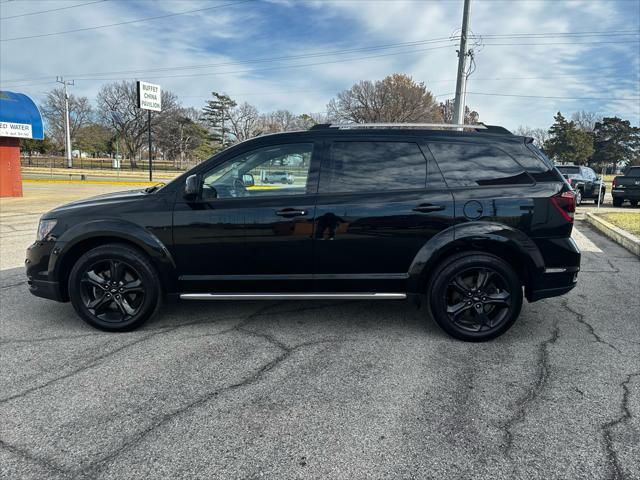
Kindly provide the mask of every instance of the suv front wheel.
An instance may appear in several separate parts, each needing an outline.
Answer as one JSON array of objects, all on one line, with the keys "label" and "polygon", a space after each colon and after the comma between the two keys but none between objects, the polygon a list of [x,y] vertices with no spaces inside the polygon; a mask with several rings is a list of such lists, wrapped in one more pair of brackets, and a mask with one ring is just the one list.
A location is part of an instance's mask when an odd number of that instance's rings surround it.
[{"label": "suv front wheel", "polygon": [[509,329],[518,317],[522,306],[522,288],[516,272],[503,260],[493,255],[477,252],[458,254],[441,263],[432,276],[427,290],[432,316],[443,330],[457,339],[468,341],[484,341],[498,337]]},{"label": "suv front wheel", "polygon": [[73,267],[69,276],[69,295],[74,308],[81,318],[94,327],[108,331],[128,331],[137,328],[155,313],[161,301],[160,287],[155,270],[147,257],[135,249],[123,244],[109,244],[94,248],[80,257]]}]

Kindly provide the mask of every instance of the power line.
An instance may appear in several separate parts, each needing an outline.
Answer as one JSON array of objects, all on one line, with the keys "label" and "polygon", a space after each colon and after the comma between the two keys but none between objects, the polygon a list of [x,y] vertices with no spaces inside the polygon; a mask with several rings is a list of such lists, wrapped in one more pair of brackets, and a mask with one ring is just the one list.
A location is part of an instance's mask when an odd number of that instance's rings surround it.
[{"label": "power line", "polygon": [[110,0],[95,0],[89,2],[68,6],[51,9],[47,10],[32,12],[4,17],[0,17],[0,20],[6,20],[23,17],[30,16],[58,11],[71,9],[88,5],[105,2]]},{"label": "power line", "polygon": [[[238,65],[252,63],[260,63],[299,59],[312,58],[335,55],[339,55],[364,51],[371,51],[413,46],[417,46],[434,43],[450,42],[449,36],[427,40],[386,44],[364,47],[337,50],[322,52],[265,58],[241,60],[220,63],[208,64],[195,64],[179,66],[145,69],[98,72],[68,74],[69,76],[78,77],[92,75],[99,76],[106,75],[129,74],[135,74],[159,72],[196,69]],[[18,82],[51,78],[49,76],[20,79],[5,80],[6,83]]]},{"label": "power line", "polygon": [[640,100],[640,97],[581,97],[559,96],[526,95],[516,94],[495,93],[477,92],[467,92],[468,95],[494,96],[505,97],[533,98],[552,99],[584,100],[596,100],[619,101],[636,101]]},{"label": "power line", "polygon": [[54,36],[66,34],[100,29],[142,22],[162,19],[211,10],[242,4],[254,1],[255,0],[240,0],[235,2],[196,9],[168,14],[126,21],[103,25],[56,32],[3,39],[0,39],[0,42],[6,42],[29,39]]},{"label": "power line", "polygon": [[[405,42],[374,46],[295,55],[256,59],[242,60],[210,64],[197,64],[169,67],[145,69],[67,74],[74,77],[78,80],[112,80],[109,78],[100,78],[105,75],[130,74],[139,74],[210,68],[257,63],[268,63],[280,61],[314,58],[360,52],[424,45],[428,44],[448,42],[450,37],[411,42]],[[573,42],[513,43],[486,43],[487,46],[550,45],[610,44],[629,43],[626,41],[598,41],[596,42]],[[48,76],[6,80],[2,84],[10,84],[20,82],[28,82],[48,78]],[[404,52],[396,52],[391,55],[426,51],[423,49]],[[528,79],[547,78],[549,77],[513,77],[512,79]],[[190,74],[194,76],[213,75],[214,73]],[[171,76],[157,76],[153,78],[174,78]],[[90,78],[81,78],[79,77],[95,76]],[[286,64],[280,68],[287,68]],[[182,76],[191,76],[184,73]],[[450,45],[442,45],[443,48]],[[122,78],[114,78],[118,80]]]}]

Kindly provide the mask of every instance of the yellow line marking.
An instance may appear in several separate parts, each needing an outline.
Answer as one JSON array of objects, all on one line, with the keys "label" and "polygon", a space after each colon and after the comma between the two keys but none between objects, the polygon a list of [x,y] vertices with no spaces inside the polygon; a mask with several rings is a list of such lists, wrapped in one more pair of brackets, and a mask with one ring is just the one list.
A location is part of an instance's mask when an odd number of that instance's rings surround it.
[{"label": "yellow line marking", "polygon": [[161,182],[135,181],[121,181],[99,180],[72,180],[50,179],[23,179],[23,183],[49,183],[72,184],[89,185],[93,184],[112,185],[154,185]]}]

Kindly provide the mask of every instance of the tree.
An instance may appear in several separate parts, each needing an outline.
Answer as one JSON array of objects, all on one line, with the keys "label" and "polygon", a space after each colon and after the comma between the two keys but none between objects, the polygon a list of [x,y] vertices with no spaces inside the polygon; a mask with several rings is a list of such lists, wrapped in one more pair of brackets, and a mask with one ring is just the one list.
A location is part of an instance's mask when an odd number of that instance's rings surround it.
[{"label": "tree", "polygon": [[[440,113],[442,118],[442,122],[449,124],[453,123],[454,105],[454,100],[449,99],[439,104]],[[473,111],[467,106],[465,106],[464,124],[477,124],[479,121],[479,115],[477,111]]]},{"label": "tree", "polygon": [[554,118],[555,122],[548,131],[549,137],[544,144],[544,150],[554,160],[582,165],[587,164],[593,153],[594,147],[593,136],[589,133],[579,129],[573,121],[567,121],[565,117],[559,112]]},{"label": "tree", "polygon": [[632,126],[628,120],[623,120],[617,117],[604,117],[601,122],[596,122],[594,130],[595,144],[594,162],[602,166],[613,165],[614,172],[618,165],[640,165],[640,128]]},{"label": "tree", "polygon": [[549,134],[547,130],[542,128],[533,128],[526,126],[521,125],[513,131],[515,135],[518,135],[533,138],[534,142],[533,142],[538,148],[543,148],[545,143],[549,138]]},{"label": "tree", "polygon": [[263,132],[260,115],[257,108],[245,102],[239,106],[232,109],[229,116],[230,130],[236,141],[240,142],[256,136]]},{"label": "tree", "polygon": [[411,77],[401,74],[393,74],[377,81],[360,81],[347,90],[340,93],[327,104],[328,116],[333,120],[358,123],[377,122],[437,122],[441,120],[439,106],[431,92],[427,90],[424,83],[415,83]]},{"label": "tree", "polygon": [[[137,168],[136,157],[146,142],[148,131],[147,122],[148,114],[146,110],[137,108],[137,88],[135,82],[122,81],[107,84],[103,86],[97,96],[98,114],[102,124],[111,126],[115,131],[119,139],[123,142],[132,167]],[[179,106],[176,95],[164,89],[161,94],[162,112],[152,112],[152,130],[168,116],[172,115]]]},{"label": "tree", "polygon": [[595,127],[596,123],[602,120],[601,116],[594,112],[589,112],[582,110],[584,111],[574,112],[571,118],[575,125],[580,129],[587,132],[593,132]]},{"label": "tree", "polygon": [[[43,116],[46,121],[47,131],[60,151],[64,151],[66,142],[65,133],[65,104],[64,89],[60,87],[52,90],[48,93],[44,103],[41,107]],[[69,118],[70,134],[72,143],[75,141],[76,135],[79,129],[88,124],[92,119],[92,107],[87,97],[78,97],[69,93],[68,103],[69,107]]]},{"label": "tree", "polygon": [[31,165],[32,161],[32,157],[33,153],[45,154],[51,152],[54,148],[49,137],[45,136],[43,140],[33,139],[25,139],[27,138],[20,139],[20,148],[21,152],[25,152],[28,157],[28,165]]},{"label": "tree", "polygon": [[216,92],[212,92],[213,100],[207,101],[203,111],[203,115],[204,119],[213,130],[213,139],[219,141],[222,147],[226,146],[227,140],[226,135],[229,130],[229,126],[231,111],[237,104],[229,96]]},{"label": "tree", "polygon": [[213,149],[210,145],[210,137],[206,128],[202,125],[200,112],[193,108],[179,108],[174,111],[172,115],[165,116],[156,129],[158,138],[157,145],[165,156],[173,159],[175,168],[184,168],[186,161],[195,159],[202,160],[210,156]]},{"label": "tree", "polygon": [[79,129],[76,136],[76,146],[81,152],[85,152],[90,154],[94,157],[101,153],[110,153],[112,148],[111,144],[115,133],[111,129],[104,125],[96,123],[92,123]]}]

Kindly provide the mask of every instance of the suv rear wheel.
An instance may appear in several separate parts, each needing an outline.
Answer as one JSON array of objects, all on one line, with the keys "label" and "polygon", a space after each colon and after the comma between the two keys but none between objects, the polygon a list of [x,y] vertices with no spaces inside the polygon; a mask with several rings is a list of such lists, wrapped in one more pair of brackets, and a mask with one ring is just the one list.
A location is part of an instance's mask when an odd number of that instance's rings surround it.
[{"label": "suv rear wheel", "polygon": [[154,314],[160,303],[160,286],[154,269],[148,258],[133,248],[120,244],[109,244],[92,249],[82,255],[72,268],[69,278],[69,292],[72,305],[81,318],[94,327],[108,331],[128,331],[137,328]]},{"label": "suv rear wheel", "polygon": [[432,316],[440,326],[450,335],[458,339],[468,341],[484,341],[498,337],[509,329],[518,317],[522,304],[522,289],[517,273],[505,262],[497,256],[476,252],[458,254],[448,259],[437,268],[432,277],[427,290]]}]

